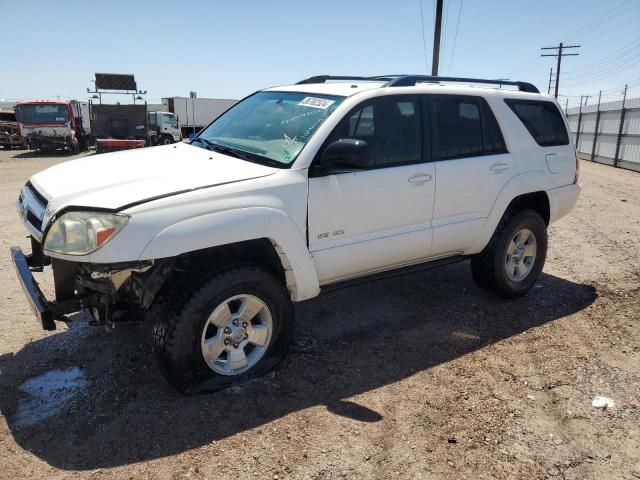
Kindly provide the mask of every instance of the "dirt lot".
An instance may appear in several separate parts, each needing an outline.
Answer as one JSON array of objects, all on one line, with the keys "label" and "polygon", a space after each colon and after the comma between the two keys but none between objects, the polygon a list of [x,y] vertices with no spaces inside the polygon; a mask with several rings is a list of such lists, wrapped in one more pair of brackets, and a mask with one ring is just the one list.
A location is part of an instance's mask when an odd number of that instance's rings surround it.
[{"label": "dirt lot", "polygon": [[[8,246],[28,243],[13,206],[20,187],[33,172],[70,157],[37,158],[21,152],[0,152],[0,315],[0,478],[149,478],[168,479],[269,478],[332,479],[435,478],[553,478],[579,479],[640,478],[640,174],[588,163],[583,164],[583,194],[573,214],[550,228],[550,253],[545,272],[528,296],[510,302],[493,297],[473,286],[467,262],[422,273],[338,291],[297,306],[298,332],[292,353],[277,372],[231,390],[188,398],[170,389],[155,370],[143,326],[123,325],[109,334],[86,323],[84,314],[75,316],[71,324],[48,334],[40,329],[28,308],[9,261]],[[591,407],[595,395],[611,398],[616,405],[606,410]],[[47,273],[40,275],[45,291],[51,295],[52,284]]]}]

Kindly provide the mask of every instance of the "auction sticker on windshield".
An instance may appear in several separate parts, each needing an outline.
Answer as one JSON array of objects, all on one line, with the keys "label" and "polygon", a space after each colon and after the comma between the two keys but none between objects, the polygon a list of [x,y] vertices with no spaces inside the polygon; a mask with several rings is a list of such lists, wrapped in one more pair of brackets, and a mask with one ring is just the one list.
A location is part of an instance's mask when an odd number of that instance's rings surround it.
[{"label": "auction sticker on windshield", "polygon": [[335,103],[335,100],[326,99],[324,98],[310,97],[306,97],[298,103],[298,105],[305,106],[322,109],[326,109],[334,103]]}]

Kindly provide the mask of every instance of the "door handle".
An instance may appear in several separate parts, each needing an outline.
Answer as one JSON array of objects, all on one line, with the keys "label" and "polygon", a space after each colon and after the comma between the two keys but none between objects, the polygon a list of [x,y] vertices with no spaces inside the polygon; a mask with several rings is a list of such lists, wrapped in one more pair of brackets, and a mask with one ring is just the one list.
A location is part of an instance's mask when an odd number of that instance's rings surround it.
[{"label": "door handle", "polygon": [[432,176],[428,174],[416,174],[408,179],[408,182],[414,184],[418,185],[422,185],[427,182],[432,180]]},{"label": "door handle", "polygon": [[501,162],[496,162],[490,166],[490,170],[497,173],[507,170],[509,167],[509,165],[505,163]]}]

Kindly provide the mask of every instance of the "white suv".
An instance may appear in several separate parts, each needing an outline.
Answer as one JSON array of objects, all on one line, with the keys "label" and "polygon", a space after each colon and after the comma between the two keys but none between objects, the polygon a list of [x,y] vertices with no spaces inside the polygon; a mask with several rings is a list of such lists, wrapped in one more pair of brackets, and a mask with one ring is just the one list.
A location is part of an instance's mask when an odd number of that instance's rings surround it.
[{"label": "white suv", "polygon": [[[88,309],[96,323],[112,327],[129,312],[153,322],[153,341],[158,364],[168,381],[186,393],[206,383],[208,389],[228,386],[268,370],[284,356],[291,338],[294,312],[292,303],[312,298],[331,285],[368,279],[470,258],[472,276],[479,286],[509,298],[527,293],[543,268],[547,249],[547,226],[572,210],[579,194],[577,158],[564,117],[555,100],[526,83],[407,75],[376,77],[314,77],[293,85],[266,89],[252,94],[218,117],[191,142],[83,158],[63,163],[34,175],[21,191],[17,207],[32,238],[32,253],[26,257],[17,246],[10,250],[26,295],[46,330],[70,313]],[[46,300],[30,272],[53,266],[56,301]]]}]

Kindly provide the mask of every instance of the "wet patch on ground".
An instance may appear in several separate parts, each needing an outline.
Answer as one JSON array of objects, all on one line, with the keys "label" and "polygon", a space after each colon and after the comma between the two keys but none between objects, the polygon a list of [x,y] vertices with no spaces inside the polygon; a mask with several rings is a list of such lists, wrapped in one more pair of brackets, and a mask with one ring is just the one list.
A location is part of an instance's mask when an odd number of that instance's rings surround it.
[{"label": "wet patch on ground", "polygon": [[87,383],[83,372],[78,367],[66,369],[52,370],[40,375],[30,378],[21,384],[19,390],[26,395],[19,402],[15,418],[15,428],[20,429],[34,425],[52,416],[59,414],[73,398],[79,395],[86,387]]}]

